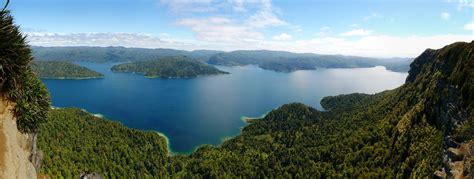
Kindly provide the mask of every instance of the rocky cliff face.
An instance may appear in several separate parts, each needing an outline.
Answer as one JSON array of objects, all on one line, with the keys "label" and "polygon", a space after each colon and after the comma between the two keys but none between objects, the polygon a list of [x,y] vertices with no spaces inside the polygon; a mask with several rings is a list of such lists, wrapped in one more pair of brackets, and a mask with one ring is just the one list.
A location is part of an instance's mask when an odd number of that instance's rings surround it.
[{"label": "rocky cliff face", "polygon": [[457,178],[472,178],[474,158],[474,120],[472,115],[474,108],[474,41],[470,43],[455,43],[447,46],[439,50],[427,50],[412,63],[407,80],[406,88],[416,94],[411,94],[416,102],[422,101],[418,107],[417,117],[412,118],[416,120],[422,117],[426,117],[430,123],[443,131],[444,135],[443,147],[444,149],[444,160],[445,166],[435,173],[438,177]]},{"label": "rocky cliff face", "polygon": [[34,161],[39,164],[37,155],[32,155],[32,149],[36,142],[32,134],[24,134],[18,131],[16,121],[11,111],[13,107],[12,103],[2,98],[0,101],[0,178],[6,178],[32,179],[36,178],[36,170],[34,165],[30,160],[30,158],[35,159]]}]

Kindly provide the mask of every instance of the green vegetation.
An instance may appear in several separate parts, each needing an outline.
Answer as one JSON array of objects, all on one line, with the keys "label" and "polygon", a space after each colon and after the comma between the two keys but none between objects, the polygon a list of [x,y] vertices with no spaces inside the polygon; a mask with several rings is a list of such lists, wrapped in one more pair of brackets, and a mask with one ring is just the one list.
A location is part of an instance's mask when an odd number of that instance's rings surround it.
[{"label": "green vegetation", "polygon": [[31,51],[25,40],[25,36],[22,35],[18,27],[13,24],[13,20],[8,11],[1,11],[0,15],[0,85],[2,97],[6,97],[11,101],[15,103],[14,114],[17,118],[18,129],[23,132],[36,132],[39,124],[45,120],[48,112],[50,102],[49,95],[45,87],[39,79],[34,74],[28,64],[33,60]]},{"label": "green vegetation", "polygon": [[95,62],[99,63],[110,62],[117,62],[140,61],[169,56],[188,56],[199,61],[204,62],[208,60],[211,56],[221,52],[222,51],[204,50],[187,51],[168,49],[154,49],[136,48],[114,47],[32,47],[35,59],[61,61],[72,61]]},{"label": "green vegetation", "polygon": [[333,55],[322,55],[307,53],[295,53],[279,51],[255,50],[242,50],[240,51],[236,51],[225,53],[220,53],[213,56],[209,59],[208,63],[218,65],[234,66],[239,65],[257,65],[264,69],[285,72],[289,72],[299,70],[313,70],[317,68],[346,68],[369,67],[373,67],[379,65],[381,65],[382,61],[377,59],[351,56]]},{"label": "green vegetation", "polygon": [[263,69],[276,71],[279,72],[291,72],[299,70],[316,70],[316,69],[315,65],[310,63],[307,61],[294,61],[284,62],[281,61],[277,62],[267,62],[260,65],[258,66]]},{"label": "green vegetation", "polygon": [[41,78],[50,79],[83,79],[100,78],[104,76],[97,72],[81,66],[74,64],[70,62],[58,61],[34,61],[31,65],[32,70]]},{"label": "green vegetation", "polygon": [[255,50],[244,50],[227,52],[208,50],[182,51],[184,50],[161,49],[127,48],[123,47],[33,47],[33,50],[35,59],[60,61],[79,61],[105,63],[106,62],[125,62],[146,61],[146,60],[172,56],[187,56],[202,62],[217,65],[235,66],[242,65],[257,65],[264,69],[282,72],[290,72],[300,70],[313,70],[317,68],[351,68],[364,67],[385,66],[390,70],[398,72],[406,72],[408,71],[411,60],[402,58],[386,59],[380,59],[350,56],[334,55],[321,55],[309,53],[295,53],[279,51]]},{"label": "green vegetation", "polygon": [[[42,172],[54,176],[76,176],[80,173],[96,171],[108,177],[113,177],[111,173],[122,176],[123,171],[135,176],[152,176],[161,177],[167,175],[178,178],[262,178],[266,177],[301,178],[355,177],[370,178],[424,178],[433,177],[434,172],[445,166],[443,159],[446,147],[444,141],[451,136],[459,143],[473,139],[474,129],[474,62],[473,58],[474,42],[469,43],[456,43],[439,50],[427,50],[413,62],[406,84],[396,89],[372,95],[360,94],[342,95],[324,98],[321,103],[327,111],[322,112],[302,104],[288,104],[272,111],[261,119],[251,120],[250,124],[242,129],[242,134],[225,142],[218,147],[203,145],[190,155],[165,156],[167,152],[164,138],[155,133],[129,130],[118,124],[100,119],[74,109],[67,109],[54,111],[47,123],[43,125],[42,131],[48,131],[40,134],[40,147],[45,153],[45,161]],[[126,131],[135,131],[135,136]],[[151,139],[146,139],[145,134],[149,134]]]},{"label": "green vegetation", "polygon": [[197,61],[184,56],[174,56],[172,57],[165,57],[154,60],[134,62],[116,65],[110,69],[114,72],[123,72],[143,74],[147,77],[156,78],[154,77],[165,78],[171,78],[192,77],[196,77],[202,75],[229,74],[226,72],[221,71],[214,67]]},{"label": "green vegetation", "polygon": [[79,109],[53,109],[50,113],[48,122],[43,124],[40,129],[41,133],[38,138],[38,146],[44,152],[43,165],[41,173],[46,174],[54,178],[61,176],[68,178],[76,178],[83,173],[88,173],[97,172],[108,178],[143,178],[147,176],[163,176],[167,173],[165,167],[168,162],[168,156],[166,140],[155,132],[149,131],[142,131],[126,128],[121,124],[107,120],[101,119]]}]

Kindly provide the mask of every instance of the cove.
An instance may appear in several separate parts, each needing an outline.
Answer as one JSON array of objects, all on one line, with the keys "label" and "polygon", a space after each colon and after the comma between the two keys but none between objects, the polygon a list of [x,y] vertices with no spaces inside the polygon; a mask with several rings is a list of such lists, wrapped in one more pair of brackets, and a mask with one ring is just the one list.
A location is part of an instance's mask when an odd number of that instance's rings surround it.
[{"label": "cove", "polygon": [[106,75],[102,78],[86,80],[58,80],[42,79],[51,94],[53,106],[62,107],[78,107],[95,114],[103,114],[107,119],[116,120],[131,128],[157,131],[167,136],[173,153],[188,153],[193,151],[195,147],[204,144],[219,145],[224,138],[240,134],[240,129],[247,124],[242,120],[242,116],[260,116],[286,103],[299,102],[321,109],[319,101],[326,96],[358,92],[371,94],[398,87],[404,83],[407,73],[400,73],[388,71],[383,67],[347,69],[320,69],[312,71],[298,71],[290,73],[282,73],[261,69],[255,66],[217,67],[232,74],[178,79],[150,79],[140,75],[124,73],[112,73],[109,68],[115,64],[77,63]]}]

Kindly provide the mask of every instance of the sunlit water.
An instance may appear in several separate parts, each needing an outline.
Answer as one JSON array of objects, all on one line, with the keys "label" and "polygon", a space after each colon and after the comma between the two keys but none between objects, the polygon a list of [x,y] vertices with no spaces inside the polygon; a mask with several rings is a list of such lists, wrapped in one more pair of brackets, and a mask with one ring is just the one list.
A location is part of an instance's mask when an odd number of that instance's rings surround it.
[{"label": "sunlit water", "polygon": [[149,79],[139,75],[120,73],[114,73],[109,70],[113,64],[104,64],[82,63],[81,64],[104,74],[106,78],[89,80],[43,80],[51,93],[53,105],[59,107],[77,107],[82,108],[92,113],[100,113],[109,119],[118,121],[132,128],[158,131],[166,135],[170,141],[170,146],[173,152],[184,153],[189,152],[201,144],[211,144],[218,145],[226,137],[237,135],[245,124],[241,119],[242,116],[260,116],[286,103],[299,102],[321,109],[319,102],[325,96],[358,92],[371,94],[385,90],[395,88],[404,83],[407,73],[399,73],[388,71],[383,67],[348,69],[320,69],[313,71],[300,71],[289,73],[280,73],[261,69],[255,66],[233,67],[217,67],[232,74],[226,75],[209,76],[186,79]]}]

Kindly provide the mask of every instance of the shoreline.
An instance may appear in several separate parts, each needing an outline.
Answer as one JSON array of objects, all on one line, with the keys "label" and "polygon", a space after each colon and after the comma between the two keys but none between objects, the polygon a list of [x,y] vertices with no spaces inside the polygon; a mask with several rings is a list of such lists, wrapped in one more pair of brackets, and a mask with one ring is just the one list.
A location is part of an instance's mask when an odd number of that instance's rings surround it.
[{"label": "shoreline", "polygon": [[95,117],[101,118],[101,119],[119,123],[125,127],[129,129],[138,130],[144,132],[154,132],[158,134],[160,136],[164,138],[166,143],[168,152],[168,156],[172,156],[180,153],[173,152],[171,148],[171,143],[169,137],[165,135],[165,134],[155,130],[147,130],[132,128],[118,121],[112,120],[105,117],[106,116],[100,113],[93,113],[86,110],[86,109],[74,107],[62,107],[50,106],[50,108],[54,110],[55,109],[75,108],[79,109],[82,111],[94,116]]},{"label": "shoreline", "polygon": [[40,79],[49,80],[81,80],[98,79],[102,79],[106,77],[104,76],[96,76],[94,77],[39,77]]},{"label": "shoreline", "polygon": [[[166,143],[168,152],[167,155],[170,156],[174,156],[175,154],[176,153],[172,151],[171,147],[171,143],[169,138],[165,134],[155,130],[152,130],[152,131],[157,133],[160,136],[164,138]],[[128,127],[127,125],[126,127]],[[139,128],[138,130],[140,130]],[[141,131],[143,131],[142,129]]]},{"label": "shoreline", "polygon": [[[242,116],[240,118],[244,123],[244,125],[239,129],[240,131],[234,134],[221,137],[220,138],[220,142],[217,144],[202,143],[194,147],[190,150],[181,152],[173,151],[171,146],[171,142],[170,138],[163,133],[159,131],[155,130],[147,130],[132,128],[118,121],[113,120],[106,118],[104,114],[98,113],[94,113],[90,112],[85,109],[82,108],[77,108],[79,109],[89,114],[102,119],[120,123],[122,125],[127,128],[141,131],[146,132],[146,131],[153,132],[162,137],[163,137],[166,143],[167,148],[168,152],[167,155],[169,156],[184,155],[189,155],[196,151],[198,148],[204,145],[210,145],[214,147],[218,147],[226,141],[236,137],[237,136],[242,134],[242,130],[245,126],[249,125],[252,121],[252,120],[256,120],[264,118],[269,112],[264,113],[261,115],[256,117],[252,117]],[[62,107],[50,106],[51,109],[57,109],[72,108],[76,108],[78,107]]]},{"label": "shoreline", "polygon": [[139,72],[123,71],[110,70],[114,73],[126,73],[130,74],[139,75],[149,79],[189,79],[201,77],[211,76],[224,75],[231,74],[231,73],[223,71],[221,73],[209,74],[204,74],[193,76],[166,76],[152,75],[148,75],[144,73]]},{"label": "shoreline", "polygon": [[267,114],[273,110],[275,109],[273,109],[267,112],[262,114],[262,115],[255,117],[241,116],[241,120],[245,123],[248,124],[252,123],[253,120],[256,120],[264,118]]}]

